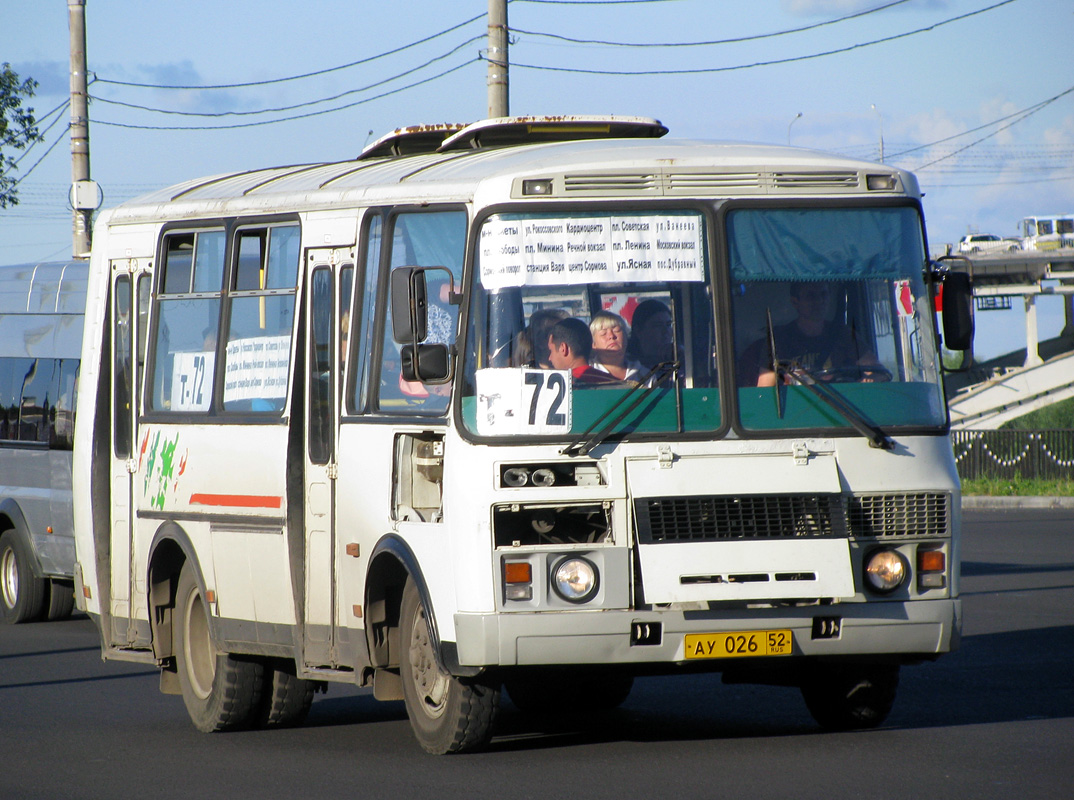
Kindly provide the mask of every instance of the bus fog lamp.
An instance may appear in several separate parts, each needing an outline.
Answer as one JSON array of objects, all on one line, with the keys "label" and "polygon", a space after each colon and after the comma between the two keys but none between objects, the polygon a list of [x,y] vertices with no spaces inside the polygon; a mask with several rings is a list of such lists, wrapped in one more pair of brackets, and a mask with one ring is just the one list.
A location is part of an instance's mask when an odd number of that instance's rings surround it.
[{"label": "bus fog lamp", "polygon": [[534,471],[531,478],[533,485],[543,487],[549,487],[554,485],[556,481],[556,475],[553,470],[546,468],[539,468]]},{"label": "bus fog lamp", "polygon": [[525,486],[529,483],[530,477],[529,470],[523,467],[512,467],[504,471],[502,479],[505,485],[516,488]]},{"label": "bus fog lamp", "polygon": [[904,583],[908,574],[908,569],[905,561],[900,554],[895,551],[886,549],[873,552],[866,560],[865,569],[865,577],[870,589],[879,593],[887,593],[894,590]]},{"label": "bus fog lamp", "polygon": [[568,602],[581,604],[590,600],[595,596],[598,586],[598,572],[596,567],[590,560],[580,557],[566,557],[558,562],[553,569],[552,576],[552,586],[557,595]]}]

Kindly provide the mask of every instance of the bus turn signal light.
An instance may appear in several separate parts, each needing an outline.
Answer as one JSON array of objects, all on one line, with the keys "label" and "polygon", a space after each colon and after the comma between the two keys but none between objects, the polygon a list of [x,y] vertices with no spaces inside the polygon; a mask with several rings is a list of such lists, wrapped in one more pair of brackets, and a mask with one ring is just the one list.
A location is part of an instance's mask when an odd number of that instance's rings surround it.
[{"label": "bus turn signal light", "polygon": [[918,552],[918,572],[941,572],[945,571],[945,555],[943,551],[937,550],[924,550]]}]

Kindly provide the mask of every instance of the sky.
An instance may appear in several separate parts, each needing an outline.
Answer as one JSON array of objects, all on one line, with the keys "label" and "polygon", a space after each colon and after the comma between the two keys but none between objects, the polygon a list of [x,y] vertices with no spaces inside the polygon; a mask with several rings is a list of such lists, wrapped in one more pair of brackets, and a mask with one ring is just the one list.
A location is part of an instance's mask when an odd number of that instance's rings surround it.
[{"label": "sky", "polygon": [[[872,160],[914,170],[921,182],[930,246],[934,253],[971,231],[1013,237],[1023,216],[1074,212],[1074,2],[1059,0],[514,0],[508,6],[511,114],[623,114],[655,117],[670,128],[670,137],[792,144]],[[487,0],[407,0],[395,3],[367,0],[186,0],[175,4],[134,0],[86,0],[91,175],[102,187],[104,208],[190,178],[260,167],[350,159],[381,134],[409,124],[473,121],[487,117]],[[39,83],[33,106],[45,140],[24,154],[17,151],[20,205],[0,211],[0,264],[64,259],[71,253],[69,110],[68,9],[65,0],[0,0],[0,61]],[[1024,312],[980,314],[978,355],[1000,353]],[[1038,303],[1041,338],[1055,336],[1063,324],[1061,300],[1053,296]]]}]

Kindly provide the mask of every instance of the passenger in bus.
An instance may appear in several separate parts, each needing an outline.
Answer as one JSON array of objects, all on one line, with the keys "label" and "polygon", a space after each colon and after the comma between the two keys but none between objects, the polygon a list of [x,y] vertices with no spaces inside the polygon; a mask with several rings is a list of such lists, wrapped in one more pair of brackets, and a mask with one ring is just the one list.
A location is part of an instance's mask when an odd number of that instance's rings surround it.
[{"label": "passenger in bus", "polygon": [[567,318],[556,323],[551,329],[548,340],[549,354],[552,368],[559,370],[570,370],[575,384],[582,385],[594,385],[620,382],[609,374],[593,368],[589,363],[592,347],[592,338],[588,325],[577,318]]},{"label": "passenger in bus", "polygon": [[[772,328],[777,359],[796,363],[807,370],[820,380],[855,381],[870,382],[890,379],[890,374],[880,365],[872,352],[851,329],[828,318],[831,295],[828,284],[820,282],[794,282],[789,287],[790,302],[796,313],[795,320]],[[742,356],[742,385],[765,387],[776,385],[776,375],[772,368],[770,347],[766,336],[749,346]]]},{"label": "passenger in bus", "polygon": [[675,351],[673,335],[673,324],[671,312],[663,302],[655,299],[649,299],[642,302],[636,307],[632,319],[632,330],[626,350],[626,358],[638,361],[645,369],[651,369],[658,364],[675,360]]},{"label": "passenger in bus", "polygon": [[[528,326],[516,336],[514,349],[510,365],[518,367],[536,367],[549,370],[551,366],[547,344],[551,328],[558,322],[569,317],[568,311],[560,308],[540,308],[531,313]],[[536,352],[533,342],[542,342],[541,352]]]},{"label": "passenger in bus", "polygon": [[593,368],[606,373],[621,381],[639,381],[645,369],[641,363],[629,357],[626,351],[626,345],[630,330],[624,319],[617,314],[606,310],[599,310],[592,318],[589,325],[593,343],[593,349],[590,358],[590,363]]}]

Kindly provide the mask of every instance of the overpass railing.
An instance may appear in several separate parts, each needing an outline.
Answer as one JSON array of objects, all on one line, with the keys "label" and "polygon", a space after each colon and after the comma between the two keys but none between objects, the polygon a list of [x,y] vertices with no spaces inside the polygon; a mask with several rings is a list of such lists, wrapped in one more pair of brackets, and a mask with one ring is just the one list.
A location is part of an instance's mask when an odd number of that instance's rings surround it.
[{"label": "overpass railing", "polygon": [[994,478],[1059,479],[1074,479],[1074,430],[952,430],[951,434],[958,472],[962,479]]}]

